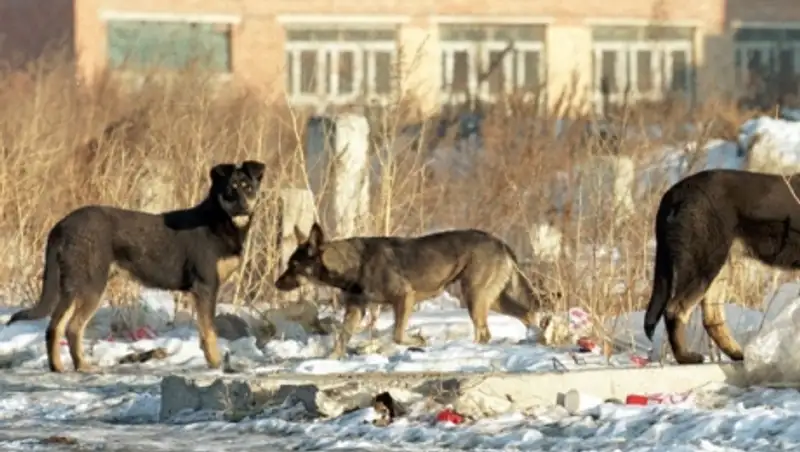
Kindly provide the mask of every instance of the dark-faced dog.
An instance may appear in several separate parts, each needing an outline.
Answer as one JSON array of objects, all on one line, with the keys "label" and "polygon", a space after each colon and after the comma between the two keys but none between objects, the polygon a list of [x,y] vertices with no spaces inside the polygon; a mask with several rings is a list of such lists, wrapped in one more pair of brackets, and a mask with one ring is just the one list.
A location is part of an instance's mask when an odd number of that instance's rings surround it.
[{"label": "dark-faced dog", "polygon": [[60,339],[66,333],[72,361],[77,371],[89,371],[93,368],[83,355],[82,341],[85,327],[98,308],[113,266],[148,287],[185,292],[193,297],[201,346],[210,369],[221,365],[214,322],[217,293],[220,286],[239,266],[265,168],[263,163],[250,160],[238,165],[231,163],[218,164],[209,171],[211,185],[205,199],[194,207],[156,214],[98,205],[84,206],[73,211],[60,220],[50,231],[47,239],[41,298],[36,305],[13,315],[8,323],[52,316],[45,336],[50,370],[64,372],[59,350]]}]

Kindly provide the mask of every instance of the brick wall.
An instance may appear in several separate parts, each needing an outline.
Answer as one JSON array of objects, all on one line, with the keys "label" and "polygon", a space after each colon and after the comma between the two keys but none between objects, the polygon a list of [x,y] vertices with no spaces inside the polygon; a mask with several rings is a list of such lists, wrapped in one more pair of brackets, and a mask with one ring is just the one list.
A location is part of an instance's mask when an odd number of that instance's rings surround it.
[{"label": "brick wall", "polygon": [[73,0],[0,0],[0,62],[13,66],[18,66],[35,59],[50,50],[66,50],[69,54],[73,54],[74,36],[74,25]]},{"label": "brick wall", "polygon": [[800,3],[796,0],[727,0],[726,15],[726,19],[728,23],[735,21],[776,22],[800,22]]},{"label": "brick wall", "polygon": [[429,92],[438,89],[440,67],[433,64],[437,56],[435,16],[475,17],[475,22],[508,19],[548,22],[547,63],[549,80],[556,88],[568,83],[570,74],[576,70],[586,73],[592,68],[587,49],[592,45],[588,26],[597,20],[615,23],[637,22],[641,24],[654,20],[696,26],[695,57],[698,64],[698,93],[707,93],[711,89],[726,89],[730,84],[733,43],[725,28],[732,20],[775,22],[800,21],[800,8],[796,6],[797,0],[474,0],[278,0],[140,0],[133,2],[126,0],[75,0],[77,10],[75,39],[82,69],[87,73],[103,67],[105,59],[105,29],[97,11],[104,10],[147,12],[230,14],[241,16],[241,21],[233,28],[233,64],[236,77],[275,92],[283,85],[284,43],[284,30],[275,17],[284,14],[328,16],[333,23],[337,16],[355,15],[362,16],[376,15],[405,17],[408,23],[401,26],[399,36],[417,44],[425,40],[426,28],[434,39],[426,54],[431,57],[427,72],[410,77],[414,84],[428,84],[421,88]]}]

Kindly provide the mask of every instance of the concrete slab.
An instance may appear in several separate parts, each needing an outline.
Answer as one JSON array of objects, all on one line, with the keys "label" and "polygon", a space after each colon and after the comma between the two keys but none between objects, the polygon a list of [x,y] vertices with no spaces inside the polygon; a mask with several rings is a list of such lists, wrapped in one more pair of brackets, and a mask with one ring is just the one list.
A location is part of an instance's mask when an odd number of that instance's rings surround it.
[{"label": "concrete slab", "polygon": [[538,373],[369,373],[316,375],[300,374],[281,374],[259,375],[246,374],[226,375],[218,378],[169,376],[161,381],[161,419],[167,420],[181,412],[196,410],[224,411],[232,418],[240,418],[248,413],[256,412],[269,405],[283,404],[290,398],[304,405],[310,415],[329,417],[369,405],[375,395],[386,391],[403,404],[423,400],[440,405],[451,404],[458,412],[473,418],[489,417],[516,411],[528,411],[543,405],[554,405],[571,389],[602,399],[624,399],[629,394],[643,394],[661,392],[682,392],[701,389],[710,384],[727,384],[744,388],[750,384],[741,364],[703,364],[699,365],[607,369]]}]

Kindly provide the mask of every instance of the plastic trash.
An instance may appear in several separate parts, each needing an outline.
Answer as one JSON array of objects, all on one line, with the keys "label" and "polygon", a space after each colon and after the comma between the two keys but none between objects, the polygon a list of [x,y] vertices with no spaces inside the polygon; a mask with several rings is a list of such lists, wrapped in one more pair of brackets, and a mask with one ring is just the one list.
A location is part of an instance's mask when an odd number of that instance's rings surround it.
[{"label": "plastic trash", "polygon": [[661,405],[684,406],[690,406],[694,404],[694,395],[690,390],[689,392],[679,393],[661,393],[639,394],[630,394],[626,396],[625,403],[627,405]]},{"label": "plastic trash", "polygon": [[443,423],[448,422],[457,425],[463,423],[463,417],[449,408],[445,408],[437,414],[436,418],[438,422]]},{"label": "plastic trash", "polygon": [[589,394],[583,393],[575,389],[571,389],[563,394],[563,399],[560,400],[561,404],[570,414],[574,415],[603,404],[605,402],[601,399],[593,396]]},{"label": "plastic trash", "polygon": [[796,298],[783,307],[781,311],[771,319],[766,320],[760,329],[751,339],[744,348],[744,369],[751,384],[762,384],[771,383],[775,384],[800,383],[800,326],[800,298]]}]

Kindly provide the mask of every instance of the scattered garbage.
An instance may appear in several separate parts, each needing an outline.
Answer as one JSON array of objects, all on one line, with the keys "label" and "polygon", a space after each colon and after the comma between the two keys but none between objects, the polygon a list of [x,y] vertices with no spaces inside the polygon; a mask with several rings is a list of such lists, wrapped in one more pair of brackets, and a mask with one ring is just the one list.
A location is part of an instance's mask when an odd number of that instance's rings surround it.
[{"label": "scattered garbage", "polygon": [[571,389],[564,394],[560,394],[557,398],[557,404],[563,406],[570,414],[574,415],[604,403],[604,401],[591,395],[582,393],[575,389]]},{"label": "scattered garbage", "polygon": [[437,422],[442,423],[449,423],[455,425],[461,424],[464,420],[463,416],[462,416],[454,411],[450,407],[446,407],[446,408],[439,412],[436,417]]},{"label": "scattered garbage", "polygon": [[594,351],[597,347],[596,343],[590,337],[583,336],[578,339],[577,344],[579,348],[579,352],[584,353],[589,353]]},{"label": "scattered garbage", "polygon": [[162,347],[159,347],[154,349],[129,353],[118,360],[118,364],[144,363],[153,360],[161,360],[167,358],[169,355],[166,349]]},{"label": "scattered garbage", "polygon": [[574,415],[606,403],[644,406],[649,405],[678,405],[689,406],[694,403],[694,395],[691,391],[682,393],[662,393],[640,394],[630,394],[626,396],[624,402],[615,398],[611,398],[603,400],[599,398],[586,393],[583,393],[575,389],[571,389],[568,391],[558,395],[556,401],[557,405],[563,406],[570,414]]},{"label": "scattered garbage", "polygon": [[374,399],[373,404],[373,408],[376,414],[376,418],[373,420],[373,424],[377,426],[386,426],[392,423],[397,415],[398,414],[395,405],[395,403],[391,395],[387,392],[384,392],[377,395]]},{"label": "scattered garbage", "polygon": [[658,405],[689,406],[694,404],[694,393],[690,391],[682,393],[662,393],[640,394],[631,394],[627,395],[625,402],[626,405],[639,405],[643,406],[650,405]]},{"label": "scattered garbage", "polygon": [[800,380],[800,362],[797,351],[800,350],[800,337],[797,333],[800,322],[800,299],[795,299],[783,308],[775,317],[764,322],[763,326],[744,347],[744,369],[751,384],[769,385],[794,384]]},{"label": "scattered garbage", "polygon": [[641,356],[637,355],[632,355],[630,358],[632,363],[638,367],[644,367],[650,364],[650,360],[646,357]]}]

